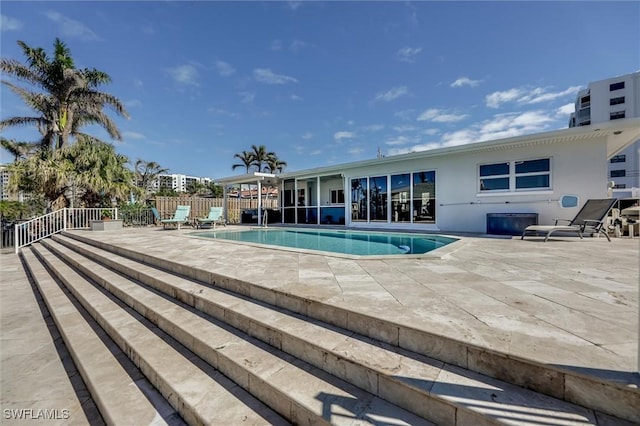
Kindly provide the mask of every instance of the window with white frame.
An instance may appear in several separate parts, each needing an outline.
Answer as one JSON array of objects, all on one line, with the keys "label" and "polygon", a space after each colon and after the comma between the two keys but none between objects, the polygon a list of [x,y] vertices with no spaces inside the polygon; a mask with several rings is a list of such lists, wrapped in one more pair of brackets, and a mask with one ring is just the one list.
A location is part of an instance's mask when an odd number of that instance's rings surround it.
[{"label": "window with white frame", "polygon": [[551,158],[536,159],[517,161],[512,161],[488,164],[483,164],[479,166],[479,189],[481,193],[508,192],[538,190],[545,190],[551,188]]},{"label": "window with white frame", "polygon": [[344,204],[344,190],[342,189],[335,189],[330,191],[331,203],[332,204]]}]

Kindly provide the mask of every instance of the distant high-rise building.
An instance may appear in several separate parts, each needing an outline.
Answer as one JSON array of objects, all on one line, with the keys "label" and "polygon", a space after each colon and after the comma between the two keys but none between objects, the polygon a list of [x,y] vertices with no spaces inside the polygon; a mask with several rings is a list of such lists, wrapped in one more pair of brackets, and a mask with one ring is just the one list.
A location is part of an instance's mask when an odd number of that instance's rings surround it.
[{"label": "distant high-rise building", "polygon": [[[626,118],[640,117],[640,71],[625,75],[589,83],[587,88],[578,93],[575,104],[575,112],[571,114],[569,127],[573,127],[589,125],[595,126],[599,123]],[[608,178],[615,182],[615,188],[640,188],[640,139],[621,152],[609,159],[608,170]]]},{"label": "distant high-rise building", "polygon": [[211,182],[211,178],[189,176],[181,174],[160,174],[153,183],[153,188],[155,192],[161,188],[167,188],[175,190],[177,192],[187,192],[189,186],[195,183],[200,183],[208,186]]},{"label": "distant high-rise building", "polygon": [[0,200],[10,200],[11,196],[7,189],[9,181],[10,174],[6,166],[0,164]]}]

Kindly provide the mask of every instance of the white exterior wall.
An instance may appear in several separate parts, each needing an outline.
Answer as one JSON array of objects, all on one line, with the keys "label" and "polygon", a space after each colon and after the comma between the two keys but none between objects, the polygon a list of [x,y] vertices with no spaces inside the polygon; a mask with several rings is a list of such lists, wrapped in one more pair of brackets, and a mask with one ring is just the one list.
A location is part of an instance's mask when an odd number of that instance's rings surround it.
[{"label": "white exterior wall", "polygon": [[[346,214],[347,225],[355,228],[376,226],[397,229],[412,229],[435,230],[443,232],[465,232],[486,233],[486,213],[538,213],[539,224],[552,224],[556,218],[573,218],[588,198],[607,198],[606,164],[603,160],[606,156],[606,139],[602,138],[561,143],[543,144],[531,147],[475,152],[462,152],[454,155],[440,156],[345,170],[345,200],[350,207],[350,179],[359,177],[436,170],[436,224],[416,223],[384,223],[351,222],[350,214]],[[551,183],[552,189],[506,193],[479,193],[478,166],[482,164],[534,159],[551,157]],[[577,195],[580,199],[576,208],[561,208],[557,200],[563,195]],[[572,155],[577,149],[590,155]]]}]

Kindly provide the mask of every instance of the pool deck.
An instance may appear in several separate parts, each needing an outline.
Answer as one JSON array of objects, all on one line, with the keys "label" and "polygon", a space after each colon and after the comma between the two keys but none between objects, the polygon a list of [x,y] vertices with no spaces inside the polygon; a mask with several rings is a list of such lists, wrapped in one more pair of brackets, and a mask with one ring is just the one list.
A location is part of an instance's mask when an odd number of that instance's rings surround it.
[{"label": "pool deck", "polygon": [[[637,373],[640,238],[613,238],[610,243],[604,238],[553,237],[545,243],[539,238],[495,238],[479,235],[462,236],[461,241],[431,256],[381,259],[352,259],[327,255],[286,251],[194,237],[199,231],[189,228],[170,230],[151,228],[126,228],[120,231],[70,231],[87,237],[237,279],[360,312],[516,356],[622,382],[634,386],[640,386],[640,377]],[[23,387],[10,372],[11,361],[21,348],[42,347],[50,357],[56,349],[39,341],[48,334],[42,317],[33,323],[10,319],[19,312],[37,320],[37,302],[14,254],[3,254],[0,258],[2,266],[2,320],[0,324],[2,339],[2,403],[25,397],[16,395],[16,386]],[[50,375],[52,382],[61,380],[63,368],[53,366]],[[51,409],[59,406],[61,401],[50,401]],[[15,301],[8,293],[21,295]],[[38,331],[26,333],[25,326]],[[89,418],[92,410],[83,410]]]}]

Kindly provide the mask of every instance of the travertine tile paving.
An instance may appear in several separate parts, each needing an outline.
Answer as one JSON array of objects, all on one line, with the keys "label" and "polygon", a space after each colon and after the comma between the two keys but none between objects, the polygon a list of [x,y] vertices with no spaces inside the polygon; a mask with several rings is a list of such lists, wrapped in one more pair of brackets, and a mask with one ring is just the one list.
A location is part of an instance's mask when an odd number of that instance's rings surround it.
[{"label": "travertine tile paving", "polygon": [[[348,259],[323,255],[260,248],[192,237],[194,230],[168,231],[150,228],[107,232],[74,231],[85,236],[143,252],[156,257],[182,263],[268,288],[272,288],[386,319],[522,357],[638,384],[638,375],[630,374],[637,369],[638,309],[638,263],[640,256],[640,239],[613,239],[610,244],[604,239],[557,238],[551,241],[465,237],[459,248],[439,259],[390,259],[386,260]],[[11,365],[15,350],[6,343],[22,334],[21,315],[7,315],[6,296],[2,299],[2,409],[8,400],[7,384],[11,383],[15,392],[20,390],[20,381],[7,373],[6,366]],[[2,291],[14,291],[7,278],[6,258],[18,259],[12,255],[4,255],[2,259]],[[42,368],[61,369],[43,355]],[[21,343],[34,352],[40,348],[37,344]],[[39,330],[32,337],[51,337]],[[19,306],[21,298],[12,297]],[[24,327],[32,328],[26,321]]]},{"label": "travertine tile paving", "polygon": [[638,313],[638,262],[640,258],[640,240],[625,238],[613,239],[611,243],[602,238],[555,238],[546,243],[533,238],[528,240],[466,237],[460,247],[438,259],[397,258],[385,260],[352,259],[261,248],[193,237],[194,230],[168,231],[150,228],[106,233],[77,232],[170,260],[181,262],[268,288],[274,288],[388,319],[538,361],[607,374],[634,372],[636,368]]}]

